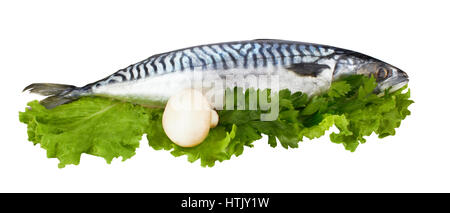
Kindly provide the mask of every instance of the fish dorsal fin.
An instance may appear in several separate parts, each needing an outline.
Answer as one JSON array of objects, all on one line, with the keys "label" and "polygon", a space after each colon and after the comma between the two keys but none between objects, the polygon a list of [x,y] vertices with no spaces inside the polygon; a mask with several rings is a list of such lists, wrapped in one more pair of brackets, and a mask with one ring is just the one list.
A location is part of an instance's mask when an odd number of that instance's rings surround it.
[{"label": "fish dorsal fin", "polygon": [[329,66],[324,64],[310,63],[296,63],[298,64],[293,64],[287,67],[287,69],[294,72],[299,75],[304,76],[317,77],[324,69],[328,69],[330,68]]}]

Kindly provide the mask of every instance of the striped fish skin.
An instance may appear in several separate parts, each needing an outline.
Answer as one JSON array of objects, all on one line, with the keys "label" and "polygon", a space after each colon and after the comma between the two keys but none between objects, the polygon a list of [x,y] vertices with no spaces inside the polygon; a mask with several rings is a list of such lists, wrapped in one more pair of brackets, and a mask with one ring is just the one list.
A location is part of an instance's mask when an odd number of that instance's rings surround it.
[{"label": "striped fish skin", "polygon": [[[297,42],[278,40],[258,39],[260,40],[229,42],[196,46],[159,54],[150,57],[142,61],[122,69],[100,81],[85,86],[88,95],[92,94],[130,100],[141,102],[135,99],[150,100],[163,103],[172,95],[178,91],[188,87],[186,79],[192,83],[193,73],[199,72],[204,78],[210,79],[217,74],[222,80],[228,75],[236,76],[243,75],[279,75],[281,89],[287,88],[293,91],[300,91],[312,94],[325,90],[332,81],[332,69],[335,63],[337,49],[329,46]],[[329,70],[316,77],[302,76],[285,69],[292,65],[301,64],[320,63],[329,64]],[[257,88],[264,89],[262,86]]]},{"label": "striped fish skin", "polygon": [[175,72],[179,72],[199,70],[213,70],[246,69],[259,68],[273,66],[287,66],[297,63],[308,63],[316,61],[322,58],[328,58],[336,52],[336,48],[323,45],[277,40],[261,40],[243,41],[213,44],[196,46],[155,55],[137,63],[120,70],[106,78],[89,85],[93,87],[98,87],[113,83],[138,80],[144,78]]},{"label": "striped fish skin", "polygon": [[[186,88],[202,86],[209,83],[213,80],[223,80],[230,76],[238,83],[242,83],[238,76],[255,76],[262,75],[277,76],[279,80],[279,89],[288,89],[294,92],[300,91],[312,95],[323,92],[328,89],[332,81],[346,75],[363,74],[376,76],[380,86],[379,90],[391,87],[398,88],[406,84],[408,80],[406,73],[391,65],[366,55],[348,50],[325,45],[282,40],[258,39],[257,40],[241,41],[211,44],[195,46],[154,55],[144,60],[120,70],[105,78],[85,86],[64,92],[64,99],[75,99],[81,96],[105,96],[140,103],[148,102],[163,103],[172,95],[181,90]],[[259,89],[271,88],[269,86],[254,85]],[[201,75],[201,79],[196,79],[197,75]]]}]

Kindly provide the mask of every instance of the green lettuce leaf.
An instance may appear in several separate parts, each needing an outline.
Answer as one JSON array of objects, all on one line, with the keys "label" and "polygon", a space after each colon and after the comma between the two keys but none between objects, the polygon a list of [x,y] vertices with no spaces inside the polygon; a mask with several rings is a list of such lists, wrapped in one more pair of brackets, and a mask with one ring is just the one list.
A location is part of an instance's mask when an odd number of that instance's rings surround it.
[{"label": "green lettuce leaf", "polygon": [[250,92],[256,92],[258,99],[267,94],[267,99],[271,100],[270,91],[244,90],[237,88],[233,91],[235,100],[239,94],[246,98],[244,110],[230,110],[219,110],[219,123],[217,127],[210,130],[209,135],[200,145],[189,148],[180,147],[170,141],[164,132],[161,121],[163,110],[147,108],[139,105],[97,97],[85,97],[71,103],[59,106],[51,110],[47,110],[36,101],[28,103],[29,108],[19,114],[20,121],[28,125],[29,140],[45,149],[49,158],[59,158],[59,168],[69,164],[79,164],[82,153],[103,157],[109,164],[116,156],[125,160],[133,156],[143,134],[147,137],[148,143],[154,150],[168,150],[175,156],[186,156],[189,162],[200,160],[201,166],[214,166],[216,161],[221,162],[242,154],[246,147],[251,148],[254,142],[262,138],[263,133],[268,136],[268,144],[273,148],[279,144],[285,148],[297,148],[299,143],[305,137],[311,139],[323,136],[334,125],[340,131],[329,134],[330,141],[343,145],[348,151],[355,151],[358,145],[366,142],[365,137],[375,133],[380,138],[395,134],[395,130],[407,116],[411,114],[407,107],[413,103],[410,99],[410,91],[404,92],[406,86],[394,92],[385,91],[384,95],[377,95],[372,92],[377,85],[375,79],[359,75],[353,75],[334,82],[326,93],[312,97],[300,92],[292,93],[285,89],[276,94],[279,101],[279,117],[272,121],[261,121],[260,116],[266,110],[250,110],[248,105]]},{"label": "green lettuce leaf", "polygon": [[139,142],[144,132],[148,125],[148,115],[142,107],[102,98],[83,98],[72,103],[59,106],[51,110],[46,109],[36,101],[28,103],[29,108],[19,114],[20,121],[28,125],[28,131],[29,140],[47,150],[47,157],[52,158],[57,158],[60,162],[58,166],[61,168],[68,164],[79,164],[82,153],[103,157],[109,164],[113,158],[120,157],[125,160],[135,155],[135,149],[139,146]]}]

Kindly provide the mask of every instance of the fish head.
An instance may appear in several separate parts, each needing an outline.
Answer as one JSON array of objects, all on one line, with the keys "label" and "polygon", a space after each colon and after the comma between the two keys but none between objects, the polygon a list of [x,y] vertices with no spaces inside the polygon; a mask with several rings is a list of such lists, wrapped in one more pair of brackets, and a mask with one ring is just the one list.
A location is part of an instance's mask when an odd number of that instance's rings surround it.
[{"label": "fish head", "polygon": [[405,72],[398,68],[382,61],[365,55],[353,52],[353,53],[340,57],[336,65],[333,78],[337,79],[340,76],[356,75],[354,74],[364,75],[369,77],[373,76],[378,84],[375,90],[375,93],[379,93],[384,92],[387,88],[391,92],[395,91],[399,89],[408,84],[409,81],[408,76]]},{"label": "fish head", "polygon": [[392,92],[397,90],[407,85],[409,81],[408,76],[405,72],[396,67],[384,62],[380,61],[373,61],[364,64],[358,67],[355,74],[360,74],[368,76],[373,76],[378,84],[375,90],[376,93],[384,92],[387,89]]}]

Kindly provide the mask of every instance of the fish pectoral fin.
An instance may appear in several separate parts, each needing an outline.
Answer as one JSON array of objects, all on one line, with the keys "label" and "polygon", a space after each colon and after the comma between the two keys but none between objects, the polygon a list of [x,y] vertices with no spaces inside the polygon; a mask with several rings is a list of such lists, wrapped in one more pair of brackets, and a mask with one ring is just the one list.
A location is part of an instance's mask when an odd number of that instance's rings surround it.
[{"label": "fish pectoral fin", "polygon": [[304,76],[317,77],[324,69],[328,69],[330,68],[329,66],[324,64],[310,63],[296,63],[298,64],[293,64],[287,67],[286,69],[294,72],[299,75]]}]

